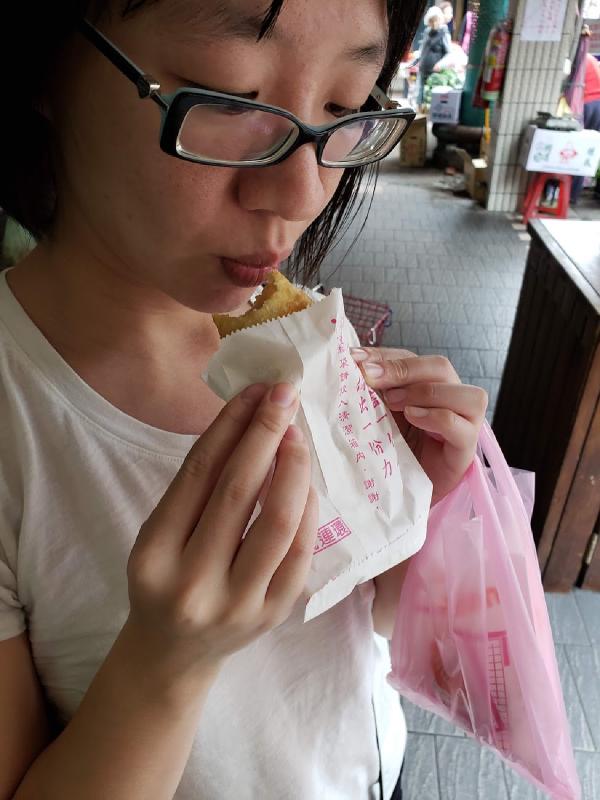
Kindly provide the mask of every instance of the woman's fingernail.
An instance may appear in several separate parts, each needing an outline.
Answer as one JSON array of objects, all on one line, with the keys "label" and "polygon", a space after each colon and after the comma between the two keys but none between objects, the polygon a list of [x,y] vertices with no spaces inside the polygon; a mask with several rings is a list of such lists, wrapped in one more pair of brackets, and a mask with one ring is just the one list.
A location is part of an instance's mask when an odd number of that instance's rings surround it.
[{"label": "woman's fingernail", "polygon": [[405,412],[412,416],[418,418],[427,416],[429,412],[428,409],[422,408],[420,407],[408,406],[405,408]]},{"label": "woman's fingernail", "polygon": [[257,400],[263,397],[267,388],[266,384],[253,384],[244,389],[241,395],[244,399],[253,400]]},{"label": "woman's fingernail", "polygon": [[405,400],[408,393],[406,389],[398,388],[387,390],[384,396],[385,400],[388,404],[393,403],[399,403]]},{"label": "woman's fingernail", "polygon": [[364,369],[368,376],[372,378],[377,378],[383,376],[384,372],[384,369],[382,365],[378,363],[367,363],[364,365]]},{"label": "woman's fingernail", "polygon": [[286,431],[283,438],[292,441],[299,442],[303,441],[304,437],[302,432],[298,426],[294,425],[290,425]]},{"label": "woman's fingernail", "polygon": [[297,396],[295,388],[292,384],[282,383],[274,386],[271,391],[270,398],[271,402],[282,407],[290,407],[295,401]]},{"label": "woman's fingernail", "polygon": [[359,348],[350,348],[350,352],[353,359],[357,362],[361,362],[366,360],[370,357],[366,350]]}]

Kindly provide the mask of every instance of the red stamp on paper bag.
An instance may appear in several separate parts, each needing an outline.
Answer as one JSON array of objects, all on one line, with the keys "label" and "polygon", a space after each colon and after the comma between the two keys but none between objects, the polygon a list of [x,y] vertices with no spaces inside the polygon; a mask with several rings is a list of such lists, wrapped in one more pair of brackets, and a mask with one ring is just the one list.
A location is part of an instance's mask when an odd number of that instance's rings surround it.
[{"label": "red stamp on paper bag", "polygon": [[318,529],[317,538],[313,554],[320,552],[336,544],[340,541],[348,536],[352,533],[350,529],[342,519],[338,517],[325,524]]}]

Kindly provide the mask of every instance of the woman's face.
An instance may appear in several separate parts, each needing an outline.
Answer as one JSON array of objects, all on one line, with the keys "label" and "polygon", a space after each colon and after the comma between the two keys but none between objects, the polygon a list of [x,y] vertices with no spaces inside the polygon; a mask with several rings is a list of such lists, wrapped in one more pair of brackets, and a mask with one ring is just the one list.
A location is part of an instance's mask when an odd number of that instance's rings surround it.
[{"label": "woman's face", "polygon": [[[61,156],[58,182],[59,208],[55,239],[67,238],[126,280],[160,292],[193,309],[210,312],[239,308],[253,290],[234,285],[221,267],[221,256],[234,259],[253,254],[272,254],[285,258],[302,233],[327,205],[343,174],[341,170],[318,167],[313,144],[302,147],[281,164],[261,169],[220,168],[194,164],[167,155],[159,149],[160,112],[154,101],[138,99],[136,88],[109,61],[78,35],[63,58],[49,101],[49,112],[57,129]],[[343,0],[286,0],[272,36],[257,43],[249,19],[263,16],[269,5],[265,0],[158,0],[124,21],[117,12],[98,27],[143,70],[158,80],[164,93],[195,84],[286,108],[310,124],[326,123],[365,102],[379,74],[384,53],[350,57],[348,51],[386,42],[385,0],[364,0],[352,5]]]}]

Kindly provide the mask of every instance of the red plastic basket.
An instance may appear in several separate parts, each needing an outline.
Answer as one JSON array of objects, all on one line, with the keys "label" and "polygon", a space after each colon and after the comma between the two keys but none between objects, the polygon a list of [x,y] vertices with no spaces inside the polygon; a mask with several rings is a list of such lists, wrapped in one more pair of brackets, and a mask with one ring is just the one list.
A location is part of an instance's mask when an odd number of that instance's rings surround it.
[{"label": "red plastic basket", "polygon": [[344,304],[346,315],[356,330],[362,345],[367,346],[378,346],[382,344],[385,328],[391,324],[392,309],[387,304],[363,299],[348,295],[344,295]]}]

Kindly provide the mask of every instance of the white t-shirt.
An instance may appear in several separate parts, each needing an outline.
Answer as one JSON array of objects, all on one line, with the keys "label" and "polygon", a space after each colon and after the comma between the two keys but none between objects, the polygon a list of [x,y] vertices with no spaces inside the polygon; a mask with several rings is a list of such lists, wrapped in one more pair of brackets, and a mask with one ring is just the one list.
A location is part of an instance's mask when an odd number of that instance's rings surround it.
[{"label": "white t-shirt", "polygon": [[[37,671],[48,699],[65,724],[73,714],[129,613],[125,565],[137,533],[176,473],[196,437],[162,431],[126,415],[93,390],[65,362],[35,326],[11,292],[4,273],[0,273],[0,640],[27,630]],[[398,778],[407,734],[397,694],[384,681],[390,668],[387,642],[373,633],[371,609],[375,587],[371,581],[355,589],[349,597],[313,621],[303,624],[300,603],[288,621],[229,658],[208,696],[176,800],[366,800],[379,797],[379,773],[382,768],[384,800],[388,799]]]}]

